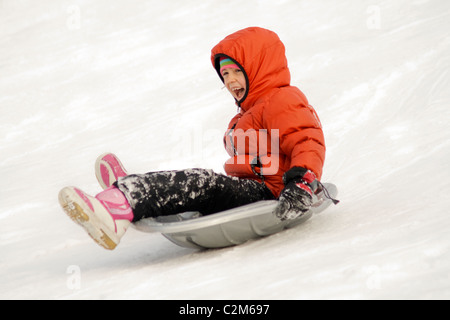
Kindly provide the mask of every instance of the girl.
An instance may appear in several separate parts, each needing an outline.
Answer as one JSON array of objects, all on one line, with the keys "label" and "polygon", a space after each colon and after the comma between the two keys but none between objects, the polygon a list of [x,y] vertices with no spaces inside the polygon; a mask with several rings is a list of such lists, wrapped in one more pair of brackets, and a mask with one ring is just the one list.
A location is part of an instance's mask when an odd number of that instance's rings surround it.
[{"label": "girl", "polygon": [[281,220],[297,218],[308,210],[312,203],[312,196],[320,182],[325,155],[325,144],[321,125],[317,115],[302,92],[290,84],[290,73],[285,55],[285,47],[273,31],[251,26],[228,36],[212,49],[211,61],[220,78],[236,102],[239,112],[230,123],[223,142],[231,158],[225,163],[226,175],[203,169],[155,172],[129,175],[115,156],[108,154],[100,157],[97,162],[97,177],[105,190],[93,197],[74,187],[66,187],[59,193],[59,201],[66,213],[76,222],[81,225],[96,242],[107,249],[114,249],[130,224],[144,218],[175,214],[187,211],[198,211],[204,215],[210,214],[262,200],[280,200],[274,213]]}]

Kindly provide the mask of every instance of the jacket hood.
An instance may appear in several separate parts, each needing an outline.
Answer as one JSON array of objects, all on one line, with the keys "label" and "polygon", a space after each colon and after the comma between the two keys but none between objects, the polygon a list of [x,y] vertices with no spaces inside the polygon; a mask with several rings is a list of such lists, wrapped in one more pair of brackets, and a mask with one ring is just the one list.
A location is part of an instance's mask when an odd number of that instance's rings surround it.
[{"label": "jacket hood", "polygon": [[211,61],[221,80],[224,81],[219,71],[220,70],[219,63],[220,57],[226,56],[235,61],[239,67],[243,70],[246,77],[247,87],[247,91],[244,97],[237,103],[245,112],[249,109],[265,94],[272,89],[278,88],[290,85],[290,74],[285,53],[285,48],[277,34],[269,30],[257,27],[251,27],[236,32],[228,36],[213,48],[211,54]]}]

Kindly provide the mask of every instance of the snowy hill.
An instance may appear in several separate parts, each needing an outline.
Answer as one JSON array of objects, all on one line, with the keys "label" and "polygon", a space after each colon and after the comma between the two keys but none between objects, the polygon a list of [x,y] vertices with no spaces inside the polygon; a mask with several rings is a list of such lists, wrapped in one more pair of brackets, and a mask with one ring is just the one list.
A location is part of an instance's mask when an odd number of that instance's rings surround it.
[{"label": "snowy hill", "polygon": [[[443,0],[353,1],[200,1],[25,1],[4,0],[0,2],[0,177],[0,299],[450,299],[450,172],[448,162],[450,158],[450,2]],[[323,180],[333,182],[339,187],[341,203],[294,229],[239,246],[220,250],[198,251],[177,247],[159,234],[147,234],[131,229],[114,252],[100,248],[66,217],[57,202],[58,190],[67,185],[76,185],[93,194],[99,191],[92,167],[96,157],[107,150],[117,154],[130,172],[197,167],[211,168],[220,172],[227,157],[222,145],[223,130],[237,110],[209,62],[210,49],[230,32],[255,25],[275,30],[285,44],[293,81],[306,95],[321,117],[328,148]]]}]

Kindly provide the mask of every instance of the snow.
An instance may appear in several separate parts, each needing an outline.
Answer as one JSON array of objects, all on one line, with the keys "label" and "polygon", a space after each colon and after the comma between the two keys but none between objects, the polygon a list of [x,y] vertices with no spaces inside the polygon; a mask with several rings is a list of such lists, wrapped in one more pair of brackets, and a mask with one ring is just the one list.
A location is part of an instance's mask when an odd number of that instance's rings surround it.
[{"label": "snow", "polygon": [[[450,299],[450,186],[449,177],[450,107],[450,3],[444,0],[288,1],[135,1],[52,1],[0,0],[0,177],[0,299]],[[306,95],[322,120],[327,143],[327,156],[323,180],[337,184],[341,203],[293,229],[234,247],[217,250],[199,251],[178,247],[159,234],[146,234],[131,228],[115,251],[109,252],[98,246],[65,216],[57,201],[58,190],[72,184],[94,195],[99,190],[92,167],[97,156],[106,151],[115,152],[130,172],[199,167],[221,171],[227,156],[221,141],[225,126],[236,111],[233,100],[223,87],[210,63],[210,49],[228,34],[253,24],[276,31],[285,44],[293,81]]]}]

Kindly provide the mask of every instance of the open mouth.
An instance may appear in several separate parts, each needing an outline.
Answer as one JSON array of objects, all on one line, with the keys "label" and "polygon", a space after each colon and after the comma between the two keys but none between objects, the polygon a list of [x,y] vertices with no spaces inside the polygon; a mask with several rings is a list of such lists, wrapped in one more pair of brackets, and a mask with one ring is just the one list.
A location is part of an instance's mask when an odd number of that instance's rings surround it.
[{"label": "open mouth", "polygon": [[236,99],[239,101],[241,99],[242,99],[245,93],[245,89],[241,88],[232,88],[231,91]]}]

